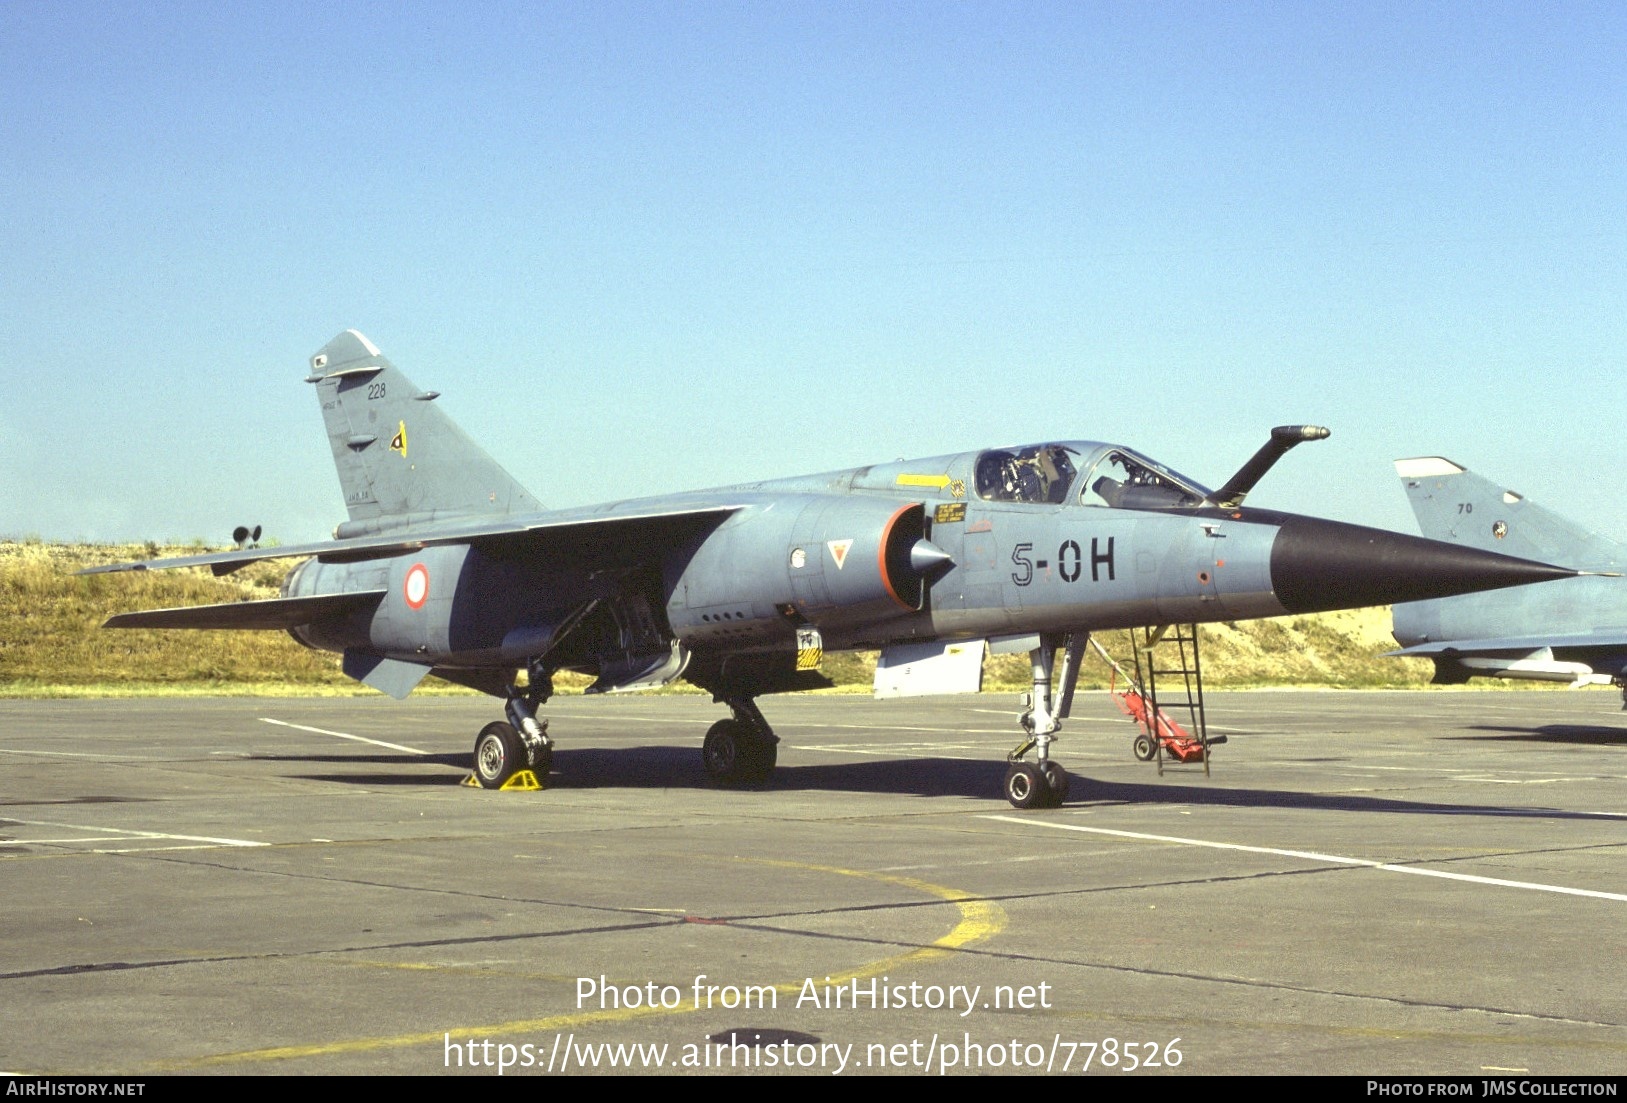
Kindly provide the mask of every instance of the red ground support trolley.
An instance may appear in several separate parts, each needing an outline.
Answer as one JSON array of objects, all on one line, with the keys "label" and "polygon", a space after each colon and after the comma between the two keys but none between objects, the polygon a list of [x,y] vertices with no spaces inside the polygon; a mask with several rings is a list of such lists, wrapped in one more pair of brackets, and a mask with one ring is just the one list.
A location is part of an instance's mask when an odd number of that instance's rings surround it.
[{"label": "red ground support trolley", "polygon": [[[1161,761],[1167,755],[1182,763],[1202,762],[1208,772],[1209,747],[1226,742],[1225,736],[1208,737],[1204,708],[1196,624],[1175,627],[1132,632],[1135,666],[1134,675],[1116,662],[1093,636],[1089,642],[1113,671],[1109,692],[1122,712],[1136,722],[1139,731],[1132,744],[1133,754],[1142,761]],[[1157,676],[1181,676],[1185,701],[1171,703],[1177,711],[1186,710],[1191,722],[1185,729],[1158,703]],[[1165,653],[1174,657],[1177,665],[1160,667],[1154,661],[1156,645],[1166,644]]]}]

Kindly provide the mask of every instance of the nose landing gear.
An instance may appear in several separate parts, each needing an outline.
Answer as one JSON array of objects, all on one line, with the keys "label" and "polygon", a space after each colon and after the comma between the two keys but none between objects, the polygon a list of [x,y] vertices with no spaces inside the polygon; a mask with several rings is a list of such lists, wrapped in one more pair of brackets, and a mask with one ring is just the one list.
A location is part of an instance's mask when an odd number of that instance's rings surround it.
[{"label": "nose landing gear", "polygon": [[[1030,651],[1033,680],[1027,710],[1018,718],[1028,737],[1007,756],[1009,763],[1003,786],[1004,795],[1014,807],[1024,810],[1059,806],[1068,796],[1069,776],[1061,765],[1051,760],[1049,752],[1064,719],[1068,716],[1084,650],[1089,640],[1089,633],[1072,633],[1061,639],[1053,635],[1040,636],[1038,646]],[[1064,650],[1056,703],[1053,711],[1052,679],[1055,653],[1060,643]],[[1035,762],[1023,761],[1030,749],[1035,752]]]}]

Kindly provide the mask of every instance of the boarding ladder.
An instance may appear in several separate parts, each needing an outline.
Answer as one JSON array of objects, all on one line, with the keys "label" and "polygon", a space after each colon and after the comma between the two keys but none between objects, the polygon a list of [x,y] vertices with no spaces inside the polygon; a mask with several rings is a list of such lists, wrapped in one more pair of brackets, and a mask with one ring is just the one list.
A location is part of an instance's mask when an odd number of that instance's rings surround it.
[{"label": "boarding ladder", "polygon": [[[1137,758],[1156,761],[1161,776],[1166,754],[1180,762],[1202,761],[1206,777],[1209,773],[1209,747],[1226,741],[1224,736],[1210,739],[1207,730],[1198,627],[1195,623],[1130,630],[1134,673],[1113,660],[1093,635],[1089,642],[1115,673],[1110,690],[1121,710],[1135,721],[1143,734],[1134,743]],[[1160,678],[1164,683],[1164,695],[1159,694]]]}]

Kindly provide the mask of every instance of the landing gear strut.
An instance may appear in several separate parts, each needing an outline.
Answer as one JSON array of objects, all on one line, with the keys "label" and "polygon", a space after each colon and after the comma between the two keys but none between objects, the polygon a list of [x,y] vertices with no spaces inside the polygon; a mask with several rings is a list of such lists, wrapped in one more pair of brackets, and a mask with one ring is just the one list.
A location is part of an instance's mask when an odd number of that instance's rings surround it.
[{"label": "landing gear strut", "polygon": [[718,721],[708,730],[702,749],[703,764],[708,775],[716,781],[733,784],[759,784],[767,780],[776,765],[778,737],[774,735],[766,720],[750,698],[732,698],[725,701],[734,714],[732,718]]},{"label": "landing gear strut", "polygon": [[[1003,787],[1004,795],[1015,808],[1028,809],[1058,806],[1065,800],[1069,790],[1069,776],[1060,764],[1050,760],[1050,749],[1063,720],[1068,716],[1082,658],[1089,633],[1072,633],[1060,641],[1053,634],[1040,637],[1038,646],[1029,652],[1033,672],[1032,691],[1026,698],[1028,709],[1018,718],[1027,736],[1007,757],[1009,764]],[[1060,643],[1065,648],[1057,698],[1053,709],[1052,680],[1055,652]],[[1030,749],[1035,752],[1035,762],[1023,761]]]},{"label": "landing gear strut", "polygon": [[552,680],[544,673],[533,671],[530,686],[523,691],[513,684],[507,686],[506,721],[493,722],[481,730],[474,747],[474,777],[482,788],[500,789],[522,770],[530,770],[544,782],[551,768],[553,743],[547,734],[547,720],[536,717],[536,711],[552,694]]}]

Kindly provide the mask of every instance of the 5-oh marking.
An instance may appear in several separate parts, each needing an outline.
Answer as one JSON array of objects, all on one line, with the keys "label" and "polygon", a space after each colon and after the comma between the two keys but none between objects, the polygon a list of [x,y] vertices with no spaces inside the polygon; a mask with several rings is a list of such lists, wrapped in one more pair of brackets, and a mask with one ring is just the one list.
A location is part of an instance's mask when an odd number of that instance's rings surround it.
[{"label": "5-oh marking", "polygon": [[403,585],[403,598],[410,609],[417,610],[423,607],[429,595],[429,573],[427,568],[422,562],[412,564],[406,573]]},{"label": "5-oh marking", "polygon": [[[1090,542],[1089,561],[1091,582],[1100,582],[1104,572],[1108,581],[1116,580],[1115,537],[1107,537],[1104,548],[1099,538],[1092,537]],[[1049,570],[1050,560],[1032,558],[1033,545],[1030,541],[1015,544],[1010,559],[1019,568],[1010,575],[1016,586],[1027,586],[1033,581],[1036,570]],[[1059,547],[1055,558],[1058,574],[1064,582],[1073,583],[1082,577],[1085,560],[1081,545],[1075,540],[1067,539]]]}]

